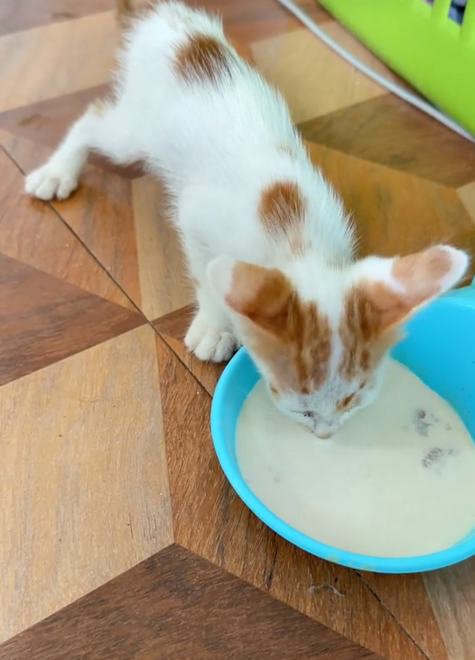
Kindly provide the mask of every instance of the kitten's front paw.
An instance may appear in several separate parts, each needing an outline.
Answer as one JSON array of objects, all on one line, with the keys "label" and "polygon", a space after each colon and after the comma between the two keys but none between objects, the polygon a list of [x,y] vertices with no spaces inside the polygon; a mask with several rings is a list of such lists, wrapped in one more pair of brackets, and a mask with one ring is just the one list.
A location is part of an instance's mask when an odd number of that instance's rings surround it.
[{"label": "kitten's front paw", "polygon": [[51,163],[46,163],[45,165],[35,170],[28,175],[25,181],[25,193],[42,200],[49,201],[55,197],[60,200],[65,199],[77,188],[78,182],[77,178],[71,176],[66,172],[58,171]]},{"label": "kitten's front paw", "polygon": [[191,325],[185,338],[185,343],[188,349],[194,353],[201,361],[221,362],[226,361],[231,358],[237,346],[237,342],[230,326],[222,327],[210,321],[205,314],[199,312]]}]

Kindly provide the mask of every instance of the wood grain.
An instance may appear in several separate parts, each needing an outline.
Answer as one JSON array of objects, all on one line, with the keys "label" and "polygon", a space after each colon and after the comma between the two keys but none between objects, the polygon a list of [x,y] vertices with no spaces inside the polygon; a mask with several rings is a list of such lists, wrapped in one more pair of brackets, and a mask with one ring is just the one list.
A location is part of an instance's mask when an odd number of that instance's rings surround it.
[{"label": "wood grain", "polygon": [[0,38],[0,75],[2,90],[0,97],[0,112],[28,105],[36,102],[104,84],[109,78],[109,72],[114,63],[114,55],[117,42],[117,31],[114,12],[104,12],[68,21],[33,28],[27,31],[7,35]]},{"label": "wood grain", "polygon": [[391,660],[427,660],[401,626],[354,572],[311,556],[288,543],[276,535],[255,517],[239,499],[221,472],[212,446],[209,429],[210,397],[166,346],[158,339],[157,350],[159,364],[171,498],[172,502],[175,540],[187,548],[248,581],[274,597]]},{"label": "wood grain", "polygon": [[438,122],[393,95],[386,94],[380,97],[371,99],[308,121],[299,127],[305,139],[362,159],[384,165],[394,170],[403,172],[451,187],[459,187],[475,179],[475,150],[472,143],[453,132]]},{"label": "wood grain", "polygon": [[463,204],[465,208],[469,214],[475,224],[475,182],[472,182],[458,189],[457,193]]},{"label": "wood grain", "polygon": [[[0,150],[0,176],[2,183],[0,191],[0,252],[31,266],[129,309],[135,308],[109,275],[96,261],[70,230],[66,224],[46,203],[23,196],[24,176],[14,163]],[[0,141],[4,144],[8,144],[10,152],[24,162],[36,161],[40,162],[46,148],[39,146],[35,147],[26,141],[16,138],[0,135]],[[100,222],[100,220],[90,217],[89,222]]]},{"label": "wood grain", "polygon": [[[284,33],[300,28],[302,24],[274,0],[241,0],[237,2],[233,0],[188,0],[187,5],[203,7],[210,11],[219,13],[223,18],[226,32],[231,36],[248,43]],[[331,20],[330,16],[315,0],[298,0],[297,4],[317,23],[322,23]]]},{"label": "wood grain", "polygon": [[155,320],[153,324],[163,339],[200,383],[211,396],[213,394],[217,381],[226,364],[215,364],[203,362],[197,358],[187,350],[183,340],[187,331],[194,314],[194,305],[189,305]]},{"label": "wood grain", "polygon": [[[335,53],[305,29],[299,29],[288,33],[253,43],[251,50],[255,63],[269,81],[275,84],[282,92],[290,108],[293,119],[297,124],[386,93],[384,89],[348,64]],[[360,59],[366,63],[379,69],[383,66],[372,54],[359,44],[345,31],[335,23],[325,23],[324,30],[336,36],[346,47],[351,42]]]},{"label": "wood grain", "polygon": [[83,599],[0,647],[0,659],[7,660],[68,660],[72,658],[112,660],[188,660],[193,657],[199,660],[259,660],[264,657],[268,660],[381,660],[379,656],[353,643],[269,597],[253,587],[186,550],[174,544]]},{"label": "wood grain", "polygon": [[38,26],[67,20],[114,9],[115,0],[82,0],[78,2],[74,0],[30,0],[3,0],[0,6],[0,35],[16,32]]},{"label": "wood grain", "polygon": [[[352,214],[360,241],[359,248],[362,255],[373,253],[388,256],[399,254],[408,254],[439,242],[447,242],[475,254],[475,234],[473,222],[458,198],[456,191],[425,180],[318,145],[307,143],[308,149],[313,162],[321,168],[324,174],[341,194],[345,202],[347,210]],[[473,265],[464,282],[468,283],[473,273]]]},{"label": "wood grain", "polygon": [[448,653],[449,660],[473,660],[475,651],[475,631],[474,622],[475,600],[475,559],[472,558],[457,565],[444,569],[425,574],[424,580],[428,594],[438,622],[441,634],[445,641]]},{"label": "wood grain", "polygon": [[425,585],[423,576],[419,574],[403,575],[386,575],[370,573],[363,573],[361,578],[380,600],[384,607],[389,610],[401,626],[405,629],[429,660],[449,660],[445,643],[431,604]]},{"label": "wood grain", "polygon": [[171,543],[172,535],[165,455],[162,440],[162,420],[155,348],[155,332],[148,326],[144,326],[4,386],[0,388],[0,502],[2,587],[0,591],[0,639],[5,640],[54,612]]},{"label": "wood grain", "polygon": [[1,331],[0,354],[0,385],[4,384],[116,336],[145,323],[145,319],[140,315],[12,259],[0,253],[0,325]]},{"label": "wood grain", "polygon": [[[131,185],[127,172],[116,173],[120,169],[113,167],[100,168],[89,163],[82,172],[79,187],[68,200],[59,201],[55,200],[50,203],[57,213],[92,254],[112,278],[139,308],[141,303],[132,198]],[[49,155],[50,150],[39,145],[33,146],[29,140],[18,138],[0,133],[0,139],[11,156],[24,172],[28,172],[43,163]]]},{"label": "wood grain", "polygon": [[146,177],[132,182],[133,208],[138,259],[139,277],[143,313],[151,320],[180,308],[189,303],[192,298],[178,236],[168,218],[165,192],[162,184],[152,178]]}]

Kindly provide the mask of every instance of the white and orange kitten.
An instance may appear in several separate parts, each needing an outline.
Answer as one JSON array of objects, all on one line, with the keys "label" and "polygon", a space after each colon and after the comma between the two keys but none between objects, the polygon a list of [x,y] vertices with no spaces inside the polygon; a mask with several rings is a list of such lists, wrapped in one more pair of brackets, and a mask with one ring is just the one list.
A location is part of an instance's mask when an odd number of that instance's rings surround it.
[{"label": "white and orange kitten", "polygon": [[141,160],[166,183],[174,204],[173,221],[181,237],[191,276],[196,284],[198,310],[186,336],[186,346],[202,360],[227,361],[240,343],[246,346],[259,369],[278,408],[312,428],[319,437],[329,437],[350,414],[371,402],[377,393],[385,355],[398,336],[397,328],[414,310],[456,284],[467,270],[467,254],[448,246],[436,246],[414,255],[389,259],[375,256],[355,261],[353,233],[340,198],[310,161],[292,123],[284,100],[229,44],[217,19],[178,2],[160,2],[142,16],[130,21],[119,58],[112,99],[90,105],[46,164],[27,176],[26,192],[43,200],[67,198],[77,186],[80,172],[90,151],[101,153],[119,165]]}]

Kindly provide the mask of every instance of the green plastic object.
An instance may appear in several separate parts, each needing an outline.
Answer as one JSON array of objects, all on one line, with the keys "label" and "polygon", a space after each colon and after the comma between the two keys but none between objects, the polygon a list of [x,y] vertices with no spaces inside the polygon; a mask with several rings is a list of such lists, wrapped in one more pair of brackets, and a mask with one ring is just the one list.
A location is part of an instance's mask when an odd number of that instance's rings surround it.
[{"label": "green plastic object", "polygon": [[475,0],[467,0],[463,23],[459,25],[448,17],[451,0],[435,0],[432,6],[422,0],[318,0],[321,4],[340,22],[353,33],[393,70],[406,80],[433,104],[475,136]]}]

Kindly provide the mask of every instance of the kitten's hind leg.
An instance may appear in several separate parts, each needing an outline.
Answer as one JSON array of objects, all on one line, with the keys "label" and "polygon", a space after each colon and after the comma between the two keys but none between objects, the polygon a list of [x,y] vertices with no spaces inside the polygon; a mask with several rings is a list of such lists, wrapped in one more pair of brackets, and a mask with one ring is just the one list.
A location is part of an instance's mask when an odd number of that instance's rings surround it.
[{"label": "kitten's hind leg", "polygon": [[42,200],[65,199],[76,189],[80,173],[90,152],[94,151],[102,154],[119,164],[129,163],[132,157],[130,146],[124,142],[126,134],[120,122],[120,107],[98,101],[90,105],[82,116],[72,125],[61,144],[44,165],[30,173],[25,179],[25,192]]}]

